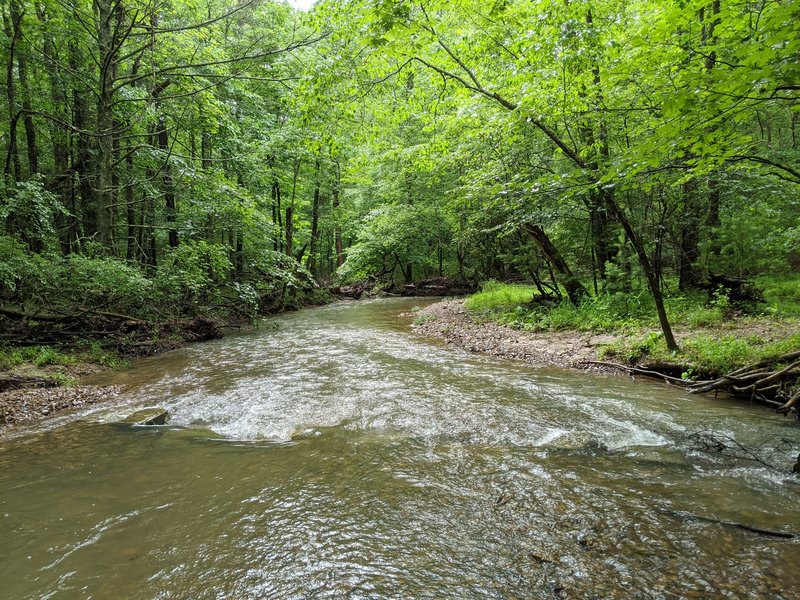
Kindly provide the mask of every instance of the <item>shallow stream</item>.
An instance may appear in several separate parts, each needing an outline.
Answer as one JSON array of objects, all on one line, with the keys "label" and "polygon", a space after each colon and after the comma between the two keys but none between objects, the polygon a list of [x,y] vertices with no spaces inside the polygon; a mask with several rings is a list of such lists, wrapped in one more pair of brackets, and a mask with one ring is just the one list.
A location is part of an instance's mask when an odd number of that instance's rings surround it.
[{"label": "shallow stream", "polygon": [[[695,397],[663,385],[618,377],[533,367],[517,362],[473,355],[411,333],[406,312],[420,300],[385,300],[338,304],[280,316],[253,330],[140,361],[124,371],[103,375],[98,382],[124,385],[124,402],[87,411],[0,440],[0,598],[242,598],[795,598],[800,586],[800,540],[766,536],[721,522],[800,534],[800,478],[699,448],[691,435],[705,429],[749,447],[778,446],[800,452],[800,427],[764,409],[711,397]],[[161,406],[171,411],[168,427],[130,428],[113,423],[141,406]],[[787,473],[792,463],[788,453],[769,458]]]}]

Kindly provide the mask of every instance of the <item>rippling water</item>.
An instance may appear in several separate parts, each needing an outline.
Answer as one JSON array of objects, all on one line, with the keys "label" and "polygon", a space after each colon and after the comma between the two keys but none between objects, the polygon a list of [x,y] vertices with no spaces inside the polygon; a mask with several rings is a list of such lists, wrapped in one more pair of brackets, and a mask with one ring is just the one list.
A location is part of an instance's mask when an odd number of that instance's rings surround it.
[{"label": "rippling water", "polygon": [[[24,433],[0,442],[0,598],[609,598],[652,597],[795,598],[800,585],[800,540],[772,538],[716,522],[723,521],[800,534],[800,480],[750,463],[697,451],[689,435],[709,427],[746,445],[782,444],[800,452],[800,431],[792,421],[740,403],[686,395],[660,384],[528,366],[515,362],[470,355],[409,333],[407,317],[397,316],[419,301],[385,300],[339,304],[278,317],[258,329],[138,362],[128,370],[103,377],[125,387],[126,403],[63,419],[46,431]],[[127,428],[113,423],[136,407],[154,405],[170,409],[169,427]],[[772,459],[789,471],[789,455]]]}]

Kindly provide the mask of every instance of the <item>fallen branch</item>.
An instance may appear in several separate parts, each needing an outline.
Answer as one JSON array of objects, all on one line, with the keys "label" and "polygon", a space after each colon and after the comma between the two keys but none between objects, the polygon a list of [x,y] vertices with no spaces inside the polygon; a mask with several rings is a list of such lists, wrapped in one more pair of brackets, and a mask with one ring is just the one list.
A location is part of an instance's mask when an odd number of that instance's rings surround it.
[{"label": "fallen branch", "polygon": [[580,364],[601,366],[611,368],[622,371],[629,374],[638,374],[656,378],[679,385],[684,386],[692,382],[682,379],[667,375],[658,371],[616,363],[601,361],[585,361]]},{"label": "fallen branch", "polygon": [[722,520],[710,517],[707,517],[683,511],[662,510],[661,512],[686,520],[697,521],[721,525],[744,530],[762,535],[786,539],[792,539],[798,536],[797,534],[758,527],[736,522]]}]

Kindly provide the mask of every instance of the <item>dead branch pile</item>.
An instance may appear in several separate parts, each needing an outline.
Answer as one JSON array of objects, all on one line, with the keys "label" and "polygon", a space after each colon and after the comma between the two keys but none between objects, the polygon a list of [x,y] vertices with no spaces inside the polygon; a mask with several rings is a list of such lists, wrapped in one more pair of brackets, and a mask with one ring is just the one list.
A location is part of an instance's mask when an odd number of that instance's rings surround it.
[{"label": "dead branch pile", "polygon": [[686,388],[691,393],[714,393],[725,392],[737,397],[772,407],[781,414],[796,413],[800,419],[798,408],[800,402],[800,350],[767,359],[735,370],[719,377],[693,381],[672,376],[652,368],[630,366],[616,363],[602,362],[594,362],[590,363],[620,370],[633,375],[638,374],[661,379],[669,383]]}]

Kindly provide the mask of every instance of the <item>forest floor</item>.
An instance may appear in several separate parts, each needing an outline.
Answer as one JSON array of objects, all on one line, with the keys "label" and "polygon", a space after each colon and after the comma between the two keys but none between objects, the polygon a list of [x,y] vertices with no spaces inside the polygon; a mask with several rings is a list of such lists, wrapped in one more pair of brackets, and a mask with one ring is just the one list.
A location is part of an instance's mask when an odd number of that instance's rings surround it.
[{"label": "forest floor", "polygon": [[[464,300],[445,300],[415,311],[413,329],[418,333],[442,339],[447,343],[471,351],[525,361],[536,366],[554,366],[607,372],[618,371],[611,367],[592,363],[608,361],[648,367],[655,363],[664,363],[662,356],[650,356],[646,351],[637,356],[620,357],[620,350],[635,344],[634,339],[657,339],[657,329],[644,329],[633,333],[627,330],[595,332],[570,329],[562,330],[526,331],[499,324],[467,308]],[[679,345],[702,337],[712,347],[716,340],[720,347],[731,339],[743,340],[757,339],[765,343],[775,343],[800,333],[800,320],[786,321],[771,321],[763,319],[733,319],[723,325],[708,327],[676,327],[674,332]],[[692,362],[689,357],[677,357],[672,360],[676,366],[695,373],[707,372],[708,368]]]}]

